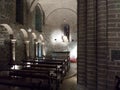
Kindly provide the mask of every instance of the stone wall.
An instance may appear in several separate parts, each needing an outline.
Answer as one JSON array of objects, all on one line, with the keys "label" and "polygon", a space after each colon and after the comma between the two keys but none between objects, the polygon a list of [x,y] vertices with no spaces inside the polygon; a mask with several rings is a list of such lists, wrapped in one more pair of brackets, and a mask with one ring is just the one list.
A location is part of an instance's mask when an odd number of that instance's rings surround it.
[{"label": "stone wall", "polygon": [[108,48],[107,48],[108,46],[107,41],[108,43],[107,38],[107,5],[106,7],[107,3],[105,0],[100,0],[102,1],[97,1],[97,29],[96,27],[97,31],[97,59],[96,57],[97,63],[97,86],[98,90],[107,90],[107,74],[108,76],[107,71],[107,65],[108,57],[107,59],[108,55],[107,57],[108,53]]},{"label": "stone wall", "polygon": [[9,57],[11,56],[10,52],[11,54],[10,49],[10,37],[6,29],[2,26],[0,26],[0,52],[1,50],[0,55],[0,70],[2,66],[3,67],[6,67],[6,64],[7,66],[11,58]]},{"label": "stone wall", "polygon": [[22,28],[24,28],[26,31],[26,27],[18,24],[10,24],[10,26],[12,29],[14,33],[14,35],[13,35],[16,40],[15,45],[15,58],[16,62],[20,62],[21,60],[25,60],[26,58],[26,53],[25,40],[23,33],[19,30]]},{"label": "stone wall", "polygon": [[86,70],[86,66],[85,68],[86,62],[86,3],[85,2],[87,1],[83,0],[78,0],[78,60],[77,67],[78,65],[77,70],[78,72],[77,77],[78,81],[77,79],[78,83],[78,85],[85,87],[86,85],[86,72],[85,74]]},{"label": "stone wall", "polygon": [[115,77],[117,74],[120,78],[120,60],[112,60],[111,55],[111,50],[116,50],[116,51],[120,50],[120,4],[119,0],[108,0],[108,47],[109,51],[108,53],[109,57],[108,64],[108,86],[109,86],[108,90],[110,90],[112,87],[112,90],[114,90]]},{"label": "stone wall", "polygon": [[[12,1],[6,0],[0,0],[0,24],[6,24],[10,25],[10,28],[11,26],[13,33],[14,31],[14,35],[13,35],[16,40],[16,52],[15,50],[16,56],[16,61],[20,61],[24,59],[25,59],[26,55],[25,57],[25,42],[23,33],[19,30],[22,28],[26,30],[26,31],[30,28],[34,30],[34,22],[36,22],[32,19],[34,19],[34,12],[32,13],[30,13],[29,8],[31,7],[28,7],[26,0],[23,0],[23,11],[19,11],[19,12],[23,12],[23,24],[17,24],[20,22],[16,22],[16,0],[10,0]],[[9,45],[3,45],[0,47],[4,52],[4,56],[2,52],[0,53],[1,55],[1,60],[0,58],[1,63],[3,61],[5,61],[5,64],[7,60],[8,62],[10,58],[10,49],[11,47],[9,46],[10,42],[10,37],[9,37],[8,38],[6,41],[6,39],[7,37],[2,35],[4,35],[4,33],[2,33],[2,29],[5,29],[5,27],[1,28],[0,26],[1,31],[0,29],[1,33],[0,31],[0,37],[4,37],[2,38],[4,38],[5,41],[3,41],[4,42],[7,42],[5,43]],[[34,52],[33,48],[30,48],[31,50],[29,51],[33,51],[31,53],[31,57],[35,56],[32,54],[34,53],[33,50]],[[32,34],[28,36],[31,37],[29,38],[31,42],[32,40]],[[7,29],[6,32],[9,35],[7,36],[11,36],[10,35],[8,31]],[[30,45],[33,47],[33,43]],[[1,38],[1,40],[2,40],[3,39]],[[1,41],[1,43],[2,43],[3,42]]]},{"label": "stone wall", "polygon": [[12,1],[6,0],[0,0],[0,23],[14,23],[16,18],[16,0],[10,0]]},{"label": "stone wall", "polygon": [[115,90],[115,77],[116,75],[120,76],[120,69],[119,65],[120,61],[118,60],[111,60],[111,50],[119,50],[119,39],[120,41],[119,32],[119,11],[120,9],[119,4],[120,6],[119,0],[107,0],[109,1],[103,0],[82,0],[78,0],[78,47],[78,85],[86,87],[89,90]]}]

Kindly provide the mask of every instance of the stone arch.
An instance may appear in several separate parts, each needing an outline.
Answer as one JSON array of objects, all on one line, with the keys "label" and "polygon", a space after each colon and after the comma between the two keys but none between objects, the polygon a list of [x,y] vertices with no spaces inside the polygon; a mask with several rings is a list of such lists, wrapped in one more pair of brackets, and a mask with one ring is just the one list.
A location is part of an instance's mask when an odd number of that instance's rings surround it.
[{"label": "stone arch", "polygon": [[23,33],[24,39],[28,39],[28,34],[26,30],[25,29],[21,29],[19,30]]},{"label": "stone arch", "polygon": [[[16,40],[14,36],[14,32],[10,25],[6,24],[0,24],[1,27],[4,28],[3,32],[5,33],[1,33],[3,36],[0,35],[0,37],[2,40],[1,41],[1,45],[0,49],[2,49],[3,53],[3,55],[2,53],[0,58],[2,58],[4,60],[3,65],[4,66],[6,64],[12,64],[15,59],[15,44]],[[7,66],[4,67],[7,68]]]},{"label": "stone arch", "polygon": [[8,32],[8,34],[13,35],[14,33],[11,27],[7,24],[0,24],[1,27],[2,25],[5,29],[6,27],[6,29]]},{"label": "stone arch", "polygon": [[37,39],[37,36],[33,31],[32,34],[34,40]]},{"label": "stone arch", "polygon": [[44,40],[43,35],[41,33],[39,36],[39,39],[42,43]]},{"label": "stone arch", "polygon": [[34,12],[33,11],[35,7],[38,3],[39,2],[35,0],[33,1],[32,2],[30,6],[30,12]]}]

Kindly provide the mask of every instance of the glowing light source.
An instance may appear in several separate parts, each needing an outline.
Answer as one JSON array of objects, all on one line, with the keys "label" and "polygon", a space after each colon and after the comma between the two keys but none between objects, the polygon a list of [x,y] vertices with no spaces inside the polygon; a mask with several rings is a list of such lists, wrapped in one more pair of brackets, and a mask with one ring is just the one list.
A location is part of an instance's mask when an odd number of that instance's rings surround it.
[{"label": "glowing light source", "polygon": [[63,42],[68,42],[68,40],[67,36],[62,36]]}]

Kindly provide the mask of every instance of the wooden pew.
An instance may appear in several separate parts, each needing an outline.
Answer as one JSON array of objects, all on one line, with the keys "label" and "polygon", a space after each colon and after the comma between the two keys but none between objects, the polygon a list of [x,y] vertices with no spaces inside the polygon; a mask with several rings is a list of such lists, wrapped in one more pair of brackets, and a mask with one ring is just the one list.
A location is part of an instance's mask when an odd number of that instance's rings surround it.
[{"label": "wooden pew", "polygon": [[70,51],[54,51],[56,52],[52,52],[52,59],[53,59],[57,60],[58,58],[61,59],[66,59],[67,61],[67,72],[70,68]]},{"label": "wooden pew", "polygon": [[36,64],[34,63],[38,64],[36,63],[47,64],[51,64],[58,65],[62,65],[62,67],[65,67],[65,62],[56,61],[48,60],[24,60],[21,62],[26,63],[32,63]]},{"label": "wooden pew", "polygon": [[46,60],[24,60],[23,63],[27,63],[36,64],[42,64],[55,65],[59,65],[62,69],[63,73],[67,74],[66,73],[65,66],[66,68],[65,62],[58,61]]},{"label": "wooden pew", "polygon": [[56,77],[60,77],[60,78],[61,83],[64,77],[64,74],[62,73],[62,69],[58,69],[51,67],[42,67],[39,65],[35,66],[37,65],[31,65],[31,67],[24,67],[23,70],[29,70],[42,71],[50,71],[54,73],[53,76]]},{"label": "wooden pew", "polygon": [[69,58],[59,59],[61,58],[56,58],[48,59],[50,58],[40,59],[38,57],[38,60],[49,60],[53,62],[64,62],[65,63],[65,67],[66,71],[69,71],[70,67],[70,63]]},{"label": "wooden pew", "polygon": [[68,64],[68,60],[66,59],[52,59],[47,58],[43,59],[38,59],[38,61],[42,61],[49,62],[47,61],[54,62],[59,62],[63,63],[64,66],[62,66],[63,73],[66,73],[64,75],[65,77],[67,70],[68,72],[69,67]]},{"label": "wooden pew", "polygon": [[67,57],[63,59],[58,58],[52,58],[52,60],[63,61],[64,60],[65,63],[67,67],[66,66],[66,71],[69,71],[70,67],[70,62],[69,57]]},{"label": "wooden pew", "polygon": [[[22,70],[16,70],[14,69],[9,71],[9,75],[12,77],[17,78],[15,77],[20,78],[18,77],[23,78],[31,78],[31,79],[35,78],[42,80],[48,80],[49,82],[50,88],[53,88],[51,84],[56,84],[56,90],[57,90],[61,81],[61,79],[60,75],[56,74],[56,72],[53,72],[57,69],[60,68],[61,65],[62,67],[61,63],[57,62],[59,63],[56,63],[60,65],[56,65],[52,63],[53,64],[46,63],[48,64],[44,63],[43,62],[40,66],[40,63],[36,62],[38,63],[35,62],[34,64],[32,61],[32,68],[30,67],[29,69],[25,70],[27,69],[23,69],[28,66],[26,65],[30,65],[26,63],[14,64],[10,66],[17,65],[21,65],[23,68]],[[1,81],[1,84],[9,85],[14,86],[19,86],[23,87],[23,86],[27,87],[31,86],[31,83],[29,82],[24,82],[27,84],[20,85],[22,84],[17,83],[19,84],[15,84],[15,81],[12,81],[10,84],[9,80],[8,78],[8,84],[5,80]],[[36,88],[38,85],[39,84],[36,84]],[[37,68],[37,69],[35,68],[36,66]],[[52,68],[50,69],[47,68]],[[42,66],[42,70],[41,68]]]},{"label": "wooden pew", "polygon": [[60,82],[60,77],[57,76],[56,78],[53,74],[55,73],[52,72],[51,74],[51,71],[45,71],[31,70],[10,70],[10,71],[9,75],[15,77],[28,78],[33,79],[37,79],[38,80],[39,79],[43,81],[43,80],[47,80],[49,82],[47,82],[51,89],[52,87],[53,89],[52,85],[53,87],[53,83],[56,89],[57,90],[59,86]]},{"label": "wooden pew", "polygon": [[65,69],[63,72],[62,67],[62,65],[46,64],[44,63],[40,64],[42,63],[36,63],[38,64],[34,63],[29,64],[31,63],[27,64],[28,63],[14,63],[16,64],[12,64],[15,65],[19,66],[23,69],[28,69],[28,70],[32,69],[39,70],[37,69],[44,71],[42,70],[48,71],[49,70],[53,70],[55,74],[56,72],[56,75],[59,75],[60,73],[62,79],[65,75]]},{"label": "wooden pew", "polygon": [[[42,85],[41,81],[37,82],[39,83],[29,81],[25,79],[19,78],[15,77],[17,78],[6,76],[0,76],[0,85],[10,86],[15,87],[13,86],[22,87],[33,89],[39,89],[46,90],[46,89],[50,90],[50,87],[46,85]],[[21,82],[24,81],[24,83]]]}]

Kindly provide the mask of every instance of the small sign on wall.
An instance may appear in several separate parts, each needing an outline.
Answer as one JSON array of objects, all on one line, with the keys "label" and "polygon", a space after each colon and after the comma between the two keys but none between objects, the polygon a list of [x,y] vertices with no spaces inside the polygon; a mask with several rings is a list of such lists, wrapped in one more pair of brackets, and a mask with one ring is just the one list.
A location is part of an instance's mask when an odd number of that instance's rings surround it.
[{"label": "small sign on wall", "polygon": [[119,60],[120,62],[120,50],[111,50],[111,60],[114,61]]}]

